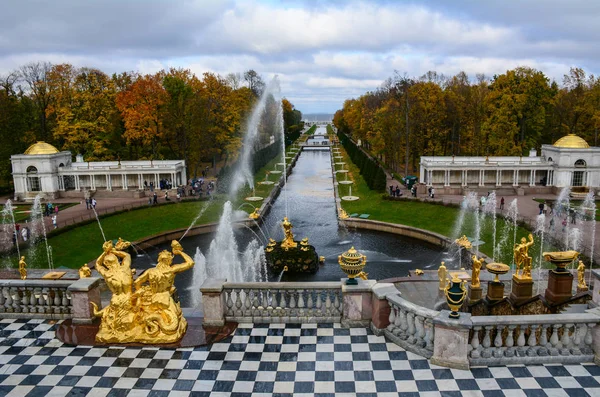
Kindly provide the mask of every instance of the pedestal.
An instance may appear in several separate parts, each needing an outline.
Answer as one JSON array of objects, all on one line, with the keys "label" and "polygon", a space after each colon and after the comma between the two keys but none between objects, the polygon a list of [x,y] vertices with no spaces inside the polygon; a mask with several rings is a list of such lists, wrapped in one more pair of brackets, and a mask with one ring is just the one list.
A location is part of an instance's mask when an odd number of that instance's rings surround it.
[{"label": "pedestal", "polygon": [[502,282],[489,281],[488,284],[488,288],[486,298],[490,301],[495,301],[502,300],[504,297],[504,283]]},{"label": "pedestal", "polygon": [[470,284],[468,287],[468,299],[469,303],[473,303],[478,301],[481,300],[482,296],[482,289],[480,286],[474,287]]},{"label": "pedestal", "polygon": [[533,280],[530,278],[523,278],[515,274],[512,278],[512,291],[509,298],[511,302],[515,305],[517,305],[531,298],[533,291]]},{"label": "pedestal", "polygon": [[549,270],[548,286],[545,292],[545,299],[551,303],[555,304],[560,303],[571,298],[572,296],[573,275],[569,271],[561,272],[557,272],[553,270]]}]

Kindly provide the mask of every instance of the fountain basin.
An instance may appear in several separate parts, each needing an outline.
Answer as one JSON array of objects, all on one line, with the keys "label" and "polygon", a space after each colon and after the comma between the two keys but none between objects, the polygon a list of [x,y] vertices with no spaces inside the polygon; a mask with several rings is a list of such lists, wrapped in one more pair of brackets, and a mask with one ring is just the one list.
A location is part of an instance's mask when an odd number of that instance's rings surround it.
[{"label": "fountain basin", "polygon": [[355,201],[359,200],[359,197],[357,196],[342,196],[341,199],[345,201]]},{"label": "fountain basin", "polygon": [[338,170],[334,172],[338,173],[347,173],[350,171],[346,170]]},{"label": "fountain basin", "polygon": [[279,170],[273,170],[269,172],[271,173],[269,174],[280,174],[283,172]]},{"label": "fountain basin", "polygon": [[349,185],[354,183],[354,182],[350,180],[347,180],[343,181],[338,181],[339,184],[345,185]]},{"label": "fountain basin", "polygon": [[258,184],[263,185],[272,185],[276,182],[270,181],[260,181],[262,182],[258,182]]},{"label": "fountain basin", "polygon": [[259,196],[250,196],[245,198],[246,201],[255,202],[264,200],[264,198]]}]

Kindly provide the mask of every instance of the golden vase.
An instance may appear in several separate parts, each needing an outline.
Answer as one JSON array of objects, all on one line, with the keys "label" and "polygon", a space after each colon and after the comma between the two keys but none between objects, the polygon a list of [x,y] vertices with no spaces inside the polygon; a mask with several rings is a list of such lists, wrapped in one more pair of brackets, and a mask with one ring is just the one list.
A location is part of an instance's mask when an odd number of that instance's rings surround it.
[{"label": "golden vase", "polygon": [[367,274],[363,272],[363,270],[366,264],[367,256],[360,254],[353,246],[347,251],[342,254],[343,255],[338,256],[338,262],[342,270],[349,277],[345,285],[357,285],[358,283],[355,277],[359,277],[365,279],[367,278]]}]

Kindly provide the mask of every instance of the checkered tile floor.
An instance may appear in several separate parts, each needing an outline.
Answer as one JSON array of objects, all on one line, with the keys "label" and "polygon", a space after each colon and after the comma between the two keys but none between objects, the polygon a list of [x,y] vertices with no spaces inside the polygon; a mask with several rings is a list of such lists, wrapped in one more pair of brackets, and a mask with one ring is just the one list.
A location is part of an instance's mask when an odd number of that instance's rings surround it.
[{"label": "checkered tile floor", "polygon": [[283,395],[306,396],[344,395],[355,396],[555,396],[600,396],[600,367],[592,364],[477,368],[465,371],[437,367],[364,329],[342,329],[339,324],[267,325],[242,325],[226,340],[208,347],[171,350],[152,348],[112,348],[68,347],[54,338],[54,326],[45,320],[5,320],[0,320],[0,396],[204,396]]}]

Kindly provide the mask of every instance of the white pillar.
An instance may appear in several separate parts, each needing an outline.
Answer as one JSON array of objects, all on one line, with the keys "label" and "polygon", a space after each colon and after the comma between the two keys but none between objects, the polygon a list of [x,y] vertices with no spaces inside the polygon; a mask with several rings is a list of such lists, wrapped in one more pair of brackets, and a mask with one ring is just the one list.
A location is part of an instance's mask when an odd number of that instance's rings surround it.
[{"label": "white pillar", "polygon": [[126,174],[122,174],[122,185],[123,183],[122,189],[124,190],[128,190],[127,181],[127,176]]},{"label": "white pillar", "polygon": [[484,186],[484,170],[479,170],[479,186]]},{"label": "white pillar", "polygon": [[531,186],[535,186],[536,172],[536,170],[534,169],[532,170],[531,171]]},{"label": "white pillar", "polygon": [[107,174],[106,179],[107,177],[107,190],[112,191],[112,182],[110,174]]}]

